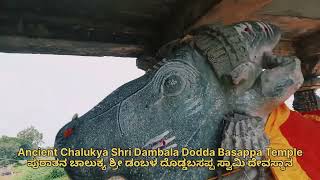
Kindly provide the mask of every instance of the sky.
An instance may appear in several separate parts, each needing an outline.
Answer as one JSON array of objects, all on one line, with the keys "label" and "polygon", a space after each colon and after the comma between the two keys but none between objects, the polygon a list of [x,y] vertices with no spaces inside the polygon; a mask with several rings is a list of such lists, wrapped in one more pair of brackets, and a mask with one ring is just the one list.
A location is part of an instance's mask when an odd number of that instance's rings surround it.
[{"label": "sky", "polygon": [[50,55],[26,54],[10,54],[0,53],[0,135],[15,136],[20,131],[28,127],[33,126],[44,134],[44,142],[43,146],[53,146],[55,135],[59,129],[71,120],[72,116],[76,113],[80,115],[84,114],[114,90],[124,84],[144,74],[144,72],[136,67],[134,58],[103,57],[90,57],[72,56]]},{"label": "sky", "polygon": [[[58,55],[20,54],[12,54],[0,53],[0,135],[15,136],[20,131],[28,127],[33,126],[41,132],[44,136],[44,142],[43,146],[53,146],[55,136],[58,130],[68,122],[71,121],[72,116],[77,112],[80,116],[92,108],[114,90],[127,82],[143,75],[144,71],[137,69],[134,58],[100,57],[66,56]],[[287,103],[291,106],[293,98],[291,97]]]}]

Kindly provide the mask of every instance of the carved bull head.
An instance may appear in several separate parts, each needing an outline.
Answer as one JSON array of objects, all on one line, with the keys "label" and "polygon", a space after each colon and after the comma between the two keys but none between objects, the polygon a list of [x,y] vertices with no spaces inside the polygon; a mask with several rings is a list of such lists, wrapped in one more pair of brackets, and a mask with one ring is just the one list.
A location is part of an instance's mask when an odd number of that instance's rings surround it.
[{"label": "carved bull head", "polygon": [[[223,117],[230,112],[236,111],[262,117],[269,113],[273,107],[282,101],[295,91],[301,83],[300,65],[298,60],[288,58],[289,65],[278,64],[276,68],[265,70],[262,74],[254,78],[254,85],[247,91],[241,94],[234,94],[233,87],[216,73],[218,67],[227,67],[228,60],[214,64],[210,61],[204,52],[195,49],[191,42],[180,46],[171,54],[164,59],[156,66],[141,77],[122,86],[116,90],[83,116],[76,118],[64,126],[58,133],[56,137],[55,147],[59,148],[68,147],[77,149],[82,148],[109,149],[113,147],[128,148],[179,148],[186,147],[194,149],[205,148],[218,148],[221,143],[222,133],[224,126]],[[104,179],[116,175],[121,175],[130,179],[204,179],[216,173],[207,169],[192,169],[185,171],[174,169],[148,168],[120,168],[116,171],[109,170],[103,171],[98,168],[90,168],[86,167],[76,168],[67,167],[66,170],[72,179]],[[237,24],[232,27],[236,30],[243,26]],[[278,57],[266,58],[271,61]]]}]

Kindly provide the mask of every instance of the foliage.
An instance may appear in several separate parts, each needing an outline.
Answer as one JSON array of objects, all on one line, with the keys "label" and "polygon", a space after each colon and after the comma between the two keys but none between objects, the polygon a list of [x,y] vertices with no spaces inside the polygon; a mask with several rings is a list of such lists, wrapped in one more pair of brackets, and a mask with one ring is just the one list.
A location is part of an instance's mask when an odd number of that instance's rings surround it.
[{"label": "foliage", "polygon": [[43,143],[43,134],[38,131],[34,126],[32,126],[30,127],[25,129],[21,131],[17,134],[17,137],[23,139],[31,141],[32,143],[33,148],[36,148]]},{"label": "foliage", "polygon": [[60,168],[52,168],[51,172],[49,172],[51,173],[47,175],[46,178],[50,179],[59,178],[67,174],[65,173],[64,169]]},{"label": "foliage", "polygon": [[0,166],[2,166],[14,163],[20,160],[24,159],[24,157],[17,157],[17,155],[16,153],[18,152],[19,148],[32,148],[32,144],[31,141],[24,139],[13,137],[4,136],[0,137]]},{"label": "foliage", "polygon": [[20,160],[26,159],[29,157],[18,157],[17,154],[19,148],[30,149],[36,148],[42,143],[43,135],[37,130],[32,126],[19,132],[16,137],[12,137],[4,136],[0,137],[0,167],[5,165],[14,164],[13,166],[9,166],[13,169],[14,173],[13,179],[20,180],[67,180],[69,179],[66,174],[63,168],[55,167],[41,167],[37,169],[34,169],[26,166],[26,164],[22,165]]},{"label": "foliage", "polygon": [[14,173],[18,175],[16,176],[15,176],[14,180],[67,180],[69,179],[66,174],[63,168],[55,167],[41,167],[37,169],[33,169],[24,165],[23,166],[15,167],[14,169]]}]

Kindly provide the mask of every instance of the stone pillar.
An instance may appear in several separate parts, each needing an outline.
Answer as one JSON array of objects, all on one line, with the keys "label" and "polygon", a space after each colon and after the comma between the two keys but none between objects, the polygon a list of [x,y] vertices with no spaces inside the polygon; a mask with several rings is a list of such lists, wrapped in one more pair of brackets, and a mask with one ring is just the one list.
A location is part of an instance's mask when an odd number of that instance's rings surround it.
[{"label": "stone pillar", "polygon": [[295,44],[296,49],[296,53],[302,62],[301,65],[303,75],[305,80],[302,86],[294,95],[294,99],[293,106],[296,111],[303,112],[307,112],[316,110],[320,110],[320,103],[318,95],[316,94],[316,90],[320,88],[320,78],[318,78],[320,75],[320,32],[316,32],[303,37],[302,37],[297,40]]}]

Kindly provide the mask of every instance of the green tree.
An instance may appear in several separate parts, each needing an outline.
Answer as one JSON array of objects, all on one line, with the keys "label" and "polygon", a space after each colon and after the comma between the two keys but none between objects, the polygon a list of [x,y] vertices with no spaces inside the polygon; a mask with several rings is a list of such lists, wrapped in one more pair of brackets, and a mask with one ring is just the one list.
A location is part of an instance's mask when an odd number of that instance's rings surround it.
[{"label": "green tree", "polygon": [[29,141],[33,142],[32,143],[32,147],[35,148],[39,147],[43,142],[43,134],[38,131],[34,126],[32,126],[30,127],[25,129],[19,132],[17,135],[18,138],[23,139]]},{"label": "green tree", "polygon": [[19,148],[23,148],[28,149],[32,148],[32,144],[31,141],[19,138],[13,137],[4,136],[0,137],[0,166],[6,165],[14,163],[18,160],[21,160],[26,158],[24,157],[17,157],[17,153],[19,149]]}]

